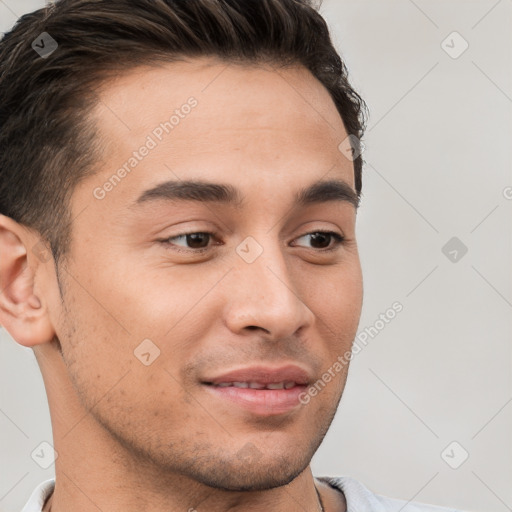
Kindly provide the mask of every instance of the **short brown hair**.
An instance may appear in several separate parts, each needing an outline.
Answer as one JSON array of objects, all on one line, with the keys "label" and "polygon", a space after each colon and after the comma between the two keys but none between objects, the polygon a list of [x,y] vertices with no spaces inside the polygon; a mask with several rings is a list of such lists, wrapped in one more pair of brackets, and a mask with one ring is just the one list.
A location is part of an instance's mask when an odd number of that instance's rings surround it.
[{"label": "short brown hair", "polygon": [[[285,65],[297,63],[304,65],[328,90],[344,123],[355,151],[363,134],[365,121],[365,103],[349,84],[346,67],[332,44],[326,23],[309,0],[61,0],[44,8],[22,16],[11,31],[5,34],[0,43],[0,213],[38,232],[49,245],[56,262],[67,253],[71,239],[70,197],[79,181],[94,173],[93,166],[98,158],[99,144],[94,125],[87,116],[97,100],[94,90],[108,77],[143,64],[189,57],[214,56],[227,61],[257,62],[263,60]],[[43,38],[50,43],[52,37],[59,46],[53,53],[42,55],[34,45]],[[361,193],[362,158],[358,153],[354,163],[356,193]]]}]

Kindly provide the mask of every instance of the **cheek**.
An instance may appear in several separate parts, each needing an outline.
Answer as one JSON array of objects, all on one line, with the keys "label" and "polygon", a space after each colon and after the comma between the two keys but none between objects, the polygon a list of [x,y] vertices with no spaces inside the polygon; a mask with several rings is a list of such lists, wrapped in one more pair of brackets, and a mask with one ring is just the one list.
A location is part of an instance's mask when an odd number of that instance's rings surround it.
[{"label": "cheek", "polygon": [[143,350],[137,350],[141,340],[134,340],[128,336],[122,339],[122,332],[114,333],[115,338],[104,334],[100,336],[101,326],[88,331],[77,323],[72,331],[80,333],[80,337],[67,337],[68,345],[64,355],[70,378],[77,393],[86,409],[116,431],[129,425],[133,432],[147,428],[147,421],[162,423],[176,422],[176,412],[181,411],[180,421],[183,414],[183,404],[188,399],[185,388],[179,382],[179,368],[183,363],[172,347],[158,342],[158,356],[155,356],[154,349],[145,345]]},{"label": "cheek", "polygon": [[[117,331],[124,337],[139,343],[148,338],[159,344],[159,342],[172,343],[174,338],[195,335],[195,330],[208,325],[207,320],[212,321],[216,318],[204,318],[212,313],[203,309],[204,298],[215,296],[216,286],[222,279],[226,271],[225,267],[215,270],[207,268],[194,270],[167,262],[145,262],[143,258],[126,259],[109,256],[112,261],[117,261],[121,264],[99,271],[91,285],[96,299],[104,305],[108,312],[106,318],[103,309],[93,302],[88,305],[100,315],[104,324],[110,325],[113,333]],[[201,320],[197,321],[200,314]]]},{"label": "cheek", "polygon": [[308,305],[315,315],[317,323],[317,330],[319,338],[324,340],[324,358],[323,371],[331,374],[325,374],[325,381],[329,381],[326,393],[322,392],[323,398],[329,402],[337,399],[344,387],[350,362],[352,344],[357,333],[360,318],[362,303],[362,278],[359,265],[357,264],[350,267],[347,266],[337,272],[332,269],[328,278],[318,280],[307,287],[308,293]]},{"label": "cheek", "polygon": [[340,333],[355,334],[361,313],[363,291],[361,270],[359,264],[355,262],[349,265],[326,268],[324,272],[302,278],[304,293],[300,296],[316,316],[320,324],[330,328],[332,333]]},{"label": "cheek", "polygon": [[[188,298],[177,307],[162,298],[159,302],[160,307],[155,307],[155,297],[164,292],[171,298],[174,292],[161,285],[157,289],[138,287],[133,282],[117,283],[110,281],[108,290],[100,283],[94,288],[95,282],[89,280],[87,290],[70,282],[66,294],[65,322],[59,335],[63,349],[63,356],[75,388],[89,409],[97,403],[110,402],[115,396],[124,411],[137,406],[141,412],[153,413],[151,404],[160,402],[170,404],[186,400],[186,394],[177,382],[181,379],[180,371],[195,348],[194,341],[204,334],[204,326],[214,319],[202,318],[200,322],[187,322]],[[195,303],[198,299],[191,293],[190,302]]]},{"label": "cheek", "polygon": [[128,374],[134,362],[133,350],[134,340],[123,325],[123,320],[113,302],[107,302],[92,280],[78,284],[71,277],[67,279],[65,295],[65,307],[63,311],[63,324],[58,336],[61,343],[63,356],[70,377],[77,392],[88,407],[92,407],[103,397],[122,382]]}]

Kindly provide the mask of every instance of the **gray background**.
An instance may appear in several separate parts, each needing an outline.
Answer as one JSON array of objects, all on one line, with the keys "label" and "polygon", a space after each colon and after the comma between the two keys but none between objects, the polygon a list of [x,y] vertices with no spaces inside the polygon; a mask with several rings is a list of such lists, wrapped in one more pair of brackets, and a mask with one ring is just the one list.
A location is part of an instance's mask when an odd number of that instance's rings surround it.
[{"label": "gray background", "polygon": [[[313,460],[314,475],[348,475],[359,479],[375,492],[403,499],[448,505],[469,511],[502,512],[512,509],[512,387],[511,383],[512,297],[512,161],[512,0],[325,0],[321,9],[333,31],[335,41],[350,70],[352,81],[369,104],[371,115],[365,140],[363,198],[358,221],[358,234],[365,282],[365,297],[360,332],[369,327],[397,300],[404,310],[374,336],[353,360],[347,387],[331,430]],[[54,476],[53,468],[39,469],[29,454],[43,441],[52,442],[50,420],[42,379],[32,352],[15,344],[6,332],[0,329],[0,512],[19,510],[37,483]],[[6,31],[19,15],[44,5],[44,1],[0,0],[0,30]],[[452,237],[456,237],[457,262],[441,250]],[[456,469],[451,468],[467,454],[468,459]],[[469,249],[462,257],[460,243]]]}]

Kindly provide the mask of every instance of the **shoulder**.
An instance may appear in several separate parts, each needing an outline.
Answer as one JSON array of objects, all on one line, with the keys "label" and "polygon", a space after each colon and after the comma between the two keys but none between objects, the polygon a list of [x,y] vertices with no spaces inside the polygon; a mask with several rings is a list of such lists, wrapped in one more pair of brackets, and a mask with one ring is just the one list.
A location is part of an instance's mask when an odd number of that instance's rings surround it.
[{"label": "shoulder", "polygon": [[340,491],[344,494],[347,504],[347,510],[356,510],[359,512],[394,512],[399,509],[402,512],[463,512],[452,508],[442,507],[423,503],[391,498],[374,493],[363,484],[352,477],[343,476],[337,477],[315,477]]},{"label": "shoulder", "polygon": [[49,479],[39,484],[34,490],[31,495],[29,499],[21,511],[22,512],[41,512],[45,502],[52,493],[54,489],[55,483],[55,479]]}]

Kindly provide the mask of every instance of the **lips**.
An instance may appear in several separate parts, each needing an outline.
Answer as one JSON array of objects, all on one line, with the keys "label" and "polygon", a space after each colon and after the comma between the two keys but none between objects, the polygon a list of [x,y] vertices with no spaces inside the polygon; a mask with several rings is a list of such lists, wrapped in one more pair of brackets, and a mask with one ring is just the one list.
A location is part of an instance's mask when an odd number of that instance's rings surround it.
[{"label": "lips", "polygon": [[[312,379],[307,371],[300,367],[295,365],[289,365],[276,368],[260,366],[255,366],[231,371],[205,380],[204,383],[216,386],[224,386],[235,385],[235,387],[250,387],[253,389],[282,389],[281,384],[286,388],[286,383],[290,387],[290,383],[300,386],[307,385]],[[277,388],[272,385],[279,385]]]},{"label": "lips", "polygon": [[238,382],[223,382],[213,385],[220,387],[235,387],[239,388],[262,389],[290,389],[298,384],[293,381],[280,382],[274,383],[269,383],[255,382],[253,381],[249,382],[243,381]]},{"label": "lips", "polygon": [[299,398],[308,385],[313,379],[307,371],[295,365],[289,365],[277,368],[259,366],[240,369],[228,372],[218,376],[207,379],[202,383],[211,396],[221,401],[220,404],[227,406],[231,412],[234,405],[237,410],[242,410],[253,415],[268,417],[290,413],[299,409],[301,405]]}]

